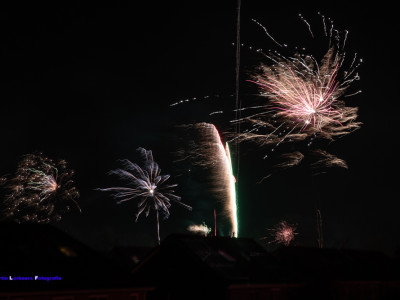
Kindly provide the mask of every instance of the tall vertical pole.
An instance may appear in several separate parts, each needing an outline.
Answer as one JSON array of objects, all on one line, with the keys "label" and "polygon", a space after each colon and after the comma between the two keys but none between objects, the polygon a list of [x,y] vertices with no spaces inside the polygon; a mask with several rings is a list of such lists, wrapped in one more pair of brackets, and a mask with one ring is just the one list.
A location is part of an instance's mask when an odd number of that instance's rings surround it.
[{"label": "tall vertical pole", "polygon": [[[235,102],[236,107],[235,114],[235,119],[238,120],[241,118],[241,103],[239,95],[240,71],[240,49],[241,45],[240,40],[240,20],[241,0],[237,0],[237,7],[236,40],[236,56],[235,79]],[[239,178],[240,149],[239,140],[237,137],[236,142],[236,170],[235,174],[236,180],[236,190],[238,190]],[[241,130],[240,121],[237,121],[235,130],[238,137]],[[238,211],[237,194],[235,198],[236,204],[236,219],[238,216]]]},{"label": "tall vertical pole", "polygon": [[323,248],[323,239],[322,216],[320,211],[317,207],[316,211],[317,221],[317,231],[318,237],[317,242],[318,240],[318,246],[319,248]]},{"label": "tall vertical pole", "polygon": [[[241,110],[241,102],[239,96],[239,87],[240,79],[239,75],[240,71],[240,46],[241,48],[240,39],[240,16],[241,0],[237,0],[237,13],[236,36],[236,55],[235,78],[235,118],[236,120],[240,119],[241,113],[240,108]],[[237,161],[236,168],[236,179],[238,179],[239,167],[239,139],[236,139],[236,145],[235,149]],[[241,134],[240,133],[240,122],[236,122],[236,126],[235,130],[237,135]]]},{"label": "tall vertical pole", "polygon": [[158,245],[160,245],[160,240],[159,225],[159,212],[160,211],[156,210],[157,222],[157,231]]},{"label": "tall vertical pole", "polygon": [[218,235],[217,234],[217,230],[216,215],[216,210],[214,207],[214,236]]}]

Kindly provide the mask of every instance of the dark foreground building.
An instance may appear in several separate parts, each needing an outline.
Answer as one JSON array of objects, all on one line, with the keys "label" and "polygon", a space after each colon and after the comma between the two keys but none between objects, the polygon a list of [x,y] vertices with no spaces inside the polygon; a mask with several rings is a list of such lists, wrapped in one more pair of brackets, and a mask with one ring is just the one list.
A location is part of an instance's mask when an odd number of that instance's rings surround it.
[{"label": "dark foreground building", "polygon": [[267,252],[252,239],[238,238],[187,236],[169,236],[160,247],[156,249],[134,268],[135,281],[141,281],[143,286],[151,285],[156,288],[148,294],[149,299],[230,299],[238,300],[282,299],[400,299],[400,269],[397,263],[382,253],[362,251],[292,247],[283,247],[272,253]]},{"label": "dark foreground building", "polygon": [[400,269],[397,262],[382,253],[362,251],[292,247],[283,247],[272,253],[268,252],[254,240],[243,238],[210,237],[179,235],[171,235],[158,247],[154,248],[145,255],[147,249],[119,248],[106,255],[95,252],[56,228],[46,225],[23,225],[0,223],[0,300],[23,300],[27,299],[54,300],[106,300],[129,299],[133,300],[172,299],[232,299],[236,300],[281,299],[400,299]]},{"label": "dark foreground building", "polygon": [[134,285],[130,269],[122,267],[119,260],[114,260],[115,253],[111,253],[110,257],[94,251],[62,231],[49,225],[4,223],[0,223],[0,300],[89,300],[112,300],[121,299],[144,300],[148,291],[152,289],[151,287],[139,287]]}]

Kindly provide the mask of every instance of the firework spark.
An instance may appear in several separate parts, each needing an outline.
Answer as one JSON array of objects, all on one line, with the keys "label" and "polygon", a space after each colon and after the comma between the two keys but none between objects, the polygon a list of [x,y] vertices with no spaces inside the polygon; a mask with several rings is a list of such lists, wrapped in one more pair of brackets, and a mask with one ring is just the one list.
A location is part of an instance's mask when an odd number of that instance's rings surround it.
[{"label": "firework spark", "polygon": [[297,166],[301,163],[304,157],[304,155],[298,151],[294,151],[296,152],[289,153],[285,153],[281,155],[281,159],[284,161],[274,166],[277,168],[283,169],[292,167]]},{"label": "firework spark", "polygon": [[278,223],[274,228],[267,230],[271,232],[271,236],[273,240],[268,243],[273,243],[282,244],[286,246],[290,245],[294,238],[298,233],[294,232],[296,231],[296,227],[294,225],[290,224],[283,220]]},{"label": "firework spark", "polygon": [[188,226],[187,230],[196,234],[200,234],[206,236],[211,232],[211,228],[209,227],[204,223],[203,224],[197,225],[192,225]]},{"label": "firework spark", "polygon": [[18,165],[15,176],[9,179],[4,179],[4,186],[9,192],[4,201],[3,218],[7,220],[12,220],[19,223],[26,222],[48,223],[53,220],[59,221],[62,214],[70,210],[70,204],[73,203],[80,211],[80,208],[76,200],[80,196],[72,181],[73,171],[68,169],[65,160],[54,161],[40,154],[29,154],[24,156]]},{"label": "firework spark", "polygon": [[[274,51],[269,52],[264,55],[270,63],[261,64],[249,81],[259,86],[261,99],[266,100],[259,105],[242,108],[241,111],[255,111],[251,115],[232,121],[234,124],[241,123],[249,126],[233,139],[240,142],[247,141],[253,141],[260,145],[271,145],[273,150],[281,144],[286,144],[296,142],[305,141],[309,147],[315,139],[323,139],[332,141],[359,128],[361,123],[356,121],[358,108],[348,107],[342,99],[358,93],[346,94],[354,81],[359,80],[358,69],[362,60],[357,63],[355,54],[353,61],[347,63],[346,55],[343,51],[344,44],[347,37],[347,30],[342,41],[339,31],[330,29],[330,47],[319,62],[311,55],[296,53],[286,56]],[[303,22],[307,24],[311,33],[310,24],[301,17]],[[332,164],[336,166],[343,166],[343,164]]]},{"label": "firework spark", "polygon": [[169,209],[171,205],[171,201],[177,203],[190,210],[193,208],[181,202],[181,197],[175,195],[173,189],[178,184],[164,184],[170,177],[170,175],[161,175],[161,170],[153,158],[152,151],[141,148],[136,149],[140,154],[143,160],[143,165],[140,166],[125,159],[121,161],[124,168],[114,170],[108,173],[116,176],[128,184],[124,187],[115,187],[100,189],[96,189],[98,190],[112,193],[112,197],[117,200],[117,204],[138,198],[138,210],[136,214],[136,222],[143,211],[147,217],[151,209],[155,209],[157,216],[157,224],[158,244],[160,244],[159,225],[159,211],[163,214],[164,218],[168,218],[170,214]]},{"label": "firework spark", "polygon": [[224,217],[230,224],[229,235],[238,237],[238,224],[235,185],[235,179],[233,175],[228,144],[225,149],[218,131],[213,124],[205,123],[194,124],[181,126],[189,133],[193,140],[189,141],[185,140],[187,149],[179,151],[178,156],[182,157],[177,161],[186,161],[195,166],[198,166],[207,170],[211,179],[212,193],[223,203]]},{"label": "firework spark", "polygon": [[312,155],[313,155],[318,158],[317,159],[316,161],[311,164],[311,166],[316,168],[329,167],[339,167],[347,169],[348,167],[347,163],[343,160],[325,151],[318,149],[313,151],[312,150]]}]

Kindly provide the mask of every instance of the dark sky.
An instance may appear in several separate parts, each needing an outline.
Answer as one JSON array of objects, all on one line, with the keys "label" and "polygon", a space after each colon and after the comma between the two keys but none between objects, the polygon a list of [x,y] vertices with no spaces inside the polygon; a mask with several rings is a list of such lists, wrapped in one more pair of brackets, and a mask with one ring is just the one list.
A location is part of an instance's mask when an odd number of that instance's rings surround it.
[{"label": "dark sky", "polygon": [[[175,125],[206,121],[212,122],[222,131],[229,130],[230,113],[235,107],[234,98],[230,96],[234,92],[235,40],[235,1],[196,1],[124,2],[118,1],[85,3],[78,1],[55,2],[50,4],[22,3],[0,7],[1,97],[0,119],[2,131],[2,141],[0,165],[1,175],[12,173],[21,155],[39,150],[51,158],[65,158],[76,173],[75,182],[81,193],[82,214],[73,212],[56,225],[96,249],[107,250],[116,245],[155,245],[155,216],[141,217],[138,223],[134,222],[135,202],[119,206],[105,194],[95,191],[96,187],[108,187],[113,181],[105,174],[118,166],[117,160],[123,158],[137,160],[136,148],[141,146],[151,150],[163,171],[172,175],[172,180],[180,184],[177,192],[194,210],[189,212],[178,206],[171,207],[171,217],[161,224],[161,238],[173,232],[185,232],[189,224],[206,222],[211,227],[215,200],[207,189],[207,172],[191,175],[177,167],[174,160],[181,134]],[[332,18],[339,29],[348,29],[350,33],[346,48],[349,53],[357,52],[365,60],[360,70],[361,80],[355,88],[364,92],[350,99],[349,105],[359,106],[359,120],[364,123],[361,129],[327,146],[327,150],[346,160],[349,170],[330,169],[325,175],[311,177],[306,168],[280,172],[262,183],[256,184],[267,173],[268,163],[262,160],[263,150],[249,145],[241,147],[239,182],[239,209],[240,235],[259,239],[267,234],[266,230],[282,219],[298,224],[297,245],[316,246],[315,209],[316,202],[323,213],[325,246],[380,250],[391,253],[400,247],[400,225],[398,197],[398,115],[396,42],[398,26],[394,17],[393,8],[371,4],[328,3],[315,7],[242,0],[242,24],[241,39],[244,44],[267,49],[275,46],[250,19],[255,18],[265,25],[274,37],[291,45],[303,45],[310,41],[306,26],[297,17],[301,12],[315,29],[322,26],[318,11]],[[242,47],[241,99],[245,106],[257,90],[246,81],[248,73],[262,58]],[[176,100],[205,96],[211,99],[170,107]],[[224,114],[212,118],[208,114],[215,110],[224,110]]]}]

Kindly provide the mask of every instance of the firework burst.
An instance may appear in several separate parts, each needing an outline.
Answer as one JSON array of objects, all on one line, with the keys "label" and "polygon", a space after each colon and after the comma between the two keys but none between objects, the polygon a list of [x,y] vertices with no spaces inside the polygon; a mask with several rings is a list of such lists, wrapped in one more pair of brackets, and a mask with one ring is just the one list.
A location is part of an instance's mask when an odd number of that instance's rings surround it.
[{"label": "firework burst", "polygon": [[[234,125],[238,123],[249,126],[234,138],[240,142],[247,141],[255,142],[260,145],[271,145],[271,152],[280,145],[303,141],[310,146],[315,139],[320,139],[332,141],[359,128],[361,123],[356,121],[358,108],[347,106],[343,98],[359,93],[360,91],[351,94],[347,93],[354,81],[359,80],[357,71],[362,60],[357,61],[356,54],[352,61],[347,62],[346,54],[343,50],[348,31],[345,31],[344,39],[337,30],[332,26],[328,32],[325,28],[326,35],[329,31],[329,46],[327,51],[320,61],[308,54],[293,53],[287,56],[281,54],[276,51],[264,53],[267,62],[260,65],[252,75],[251,82],[258,86],[260,96],[263,101],[260,105],[243,108],[239,111],[255,111],[248,116],[232,121]],[[345,166],[342,164],[328,164],[328,166]],[[335,160],[334,156],[330,156],[327,162]],[[301,17],[303,22],[307,22]]]},{"label": "firework burst", "polygon": [[[286,125],[286,129],[291,129],[280,139],[290,139],[290,134],[299,134],[296,139],[317,134],[322,138],[329,139],[346,134],[359,127],[360,123],[354,122],[357,117],[357,108],[346,107],[344,101],[339,100],[345,93],[353,81],[357,79],[358,75],[354,74],[354,70],[344,71],[344,75],[340,80],[338,74],[345,57],[333,48],[330,48],[319,65],[311,55],[303,57],[298,54],[290,58],[274,56],[276,63],[271,66],[262,65],[252,81],[260,87],[262,96],[268,98],[269,103],[264,106],[265,111],[257,116],[271,120],[272,122]],[[349,79],[348,74],[355,75]]]},{"label": "firework burst", "polygon": [[12,220],[19,223],[26,222],[48,223],[53,220],[59,221],[64,213],[70,210],[70,205],[73,204],[80,212],[80,208],[76,200],[79,196],[79,193],[75,187],[72,178],[74,172],[68,169],[65,160],[54,161],[40,154],[29,154],[24,156],[18,165],[15,176],[9,179],[4,179],[4,187],[9,192],[4,201],[2,213],[5,220]]},{"label": "firework burst", "polygon": [[283,220],[278,223],[274,228],[270,229],[267,230],[270,231],[270,236],[272,237],[272,241],[268,242],[271,243],[282,244],[286,246],[290,245],[294,238],[298,233],[294,232],[296,231],[296,227],[294,225],[290,224]]},{"label": "firework burst", "polygon": [[141,148],[136,149],[140,154],[143,160],[142,167],[126,159],[122,160],[123,168],[114,170],[108,173],[114,175],[127,183],[125,187],[115,187],[100,189],[96,189],[98,190],[112,193],[112,197],[117,200],[118,204],[129,200],[140,199],[138,203],[138,210],[136,214],[136,221],[144,211],[147,218],[152,208],[156,211],[157,219],[157,224],[158,244],[160,244],[159,225],[159,211],[163,214],[165,218],[169,218],[171,202],[177,203],[190,210],[193,208],[181,202],[181,197],[175,195],[173,189],[178,184],[165,184],[171,175],[161,175],[161,170],[153,158],[152,151]]}]

